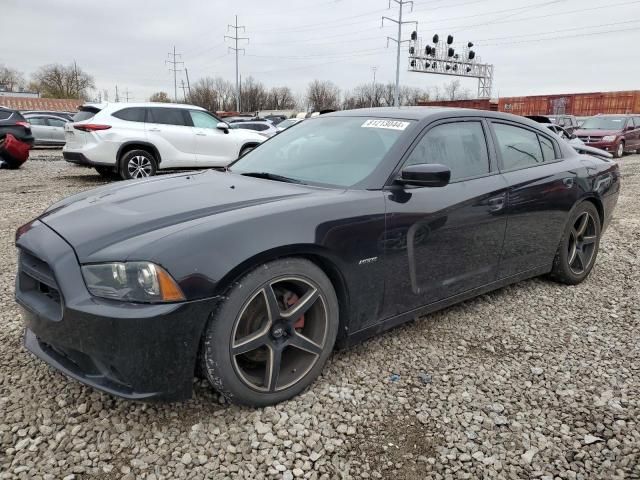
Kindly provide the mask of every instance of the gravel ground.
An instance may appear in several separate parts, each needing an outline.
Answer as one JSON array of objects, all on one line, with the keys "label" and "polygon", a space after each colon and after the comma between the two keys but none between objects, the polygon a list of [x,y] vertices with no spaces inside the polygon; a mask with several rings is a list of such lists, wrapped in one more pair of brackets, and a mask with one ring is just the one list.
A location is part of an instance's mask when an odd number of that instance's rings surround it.
[{"label": "gravel ground", "polygon": [[305,394],[278,406],[255,410],[226,405],[206,384],[197,383],[193,400],[178,404],[137,404],[113,398],[69,380],[28,354],[21,345],[21,321],[12,296],[16,258],[13,242],[14,230],[61,197],[104,183],[93,171],[55,161],[60,151],[38,151],[21,171],[0,171],[0,333],[0,478],[49,479],[297,478],[392,478],[396,479],[459,478],[626,479],[640,476],[640,156],[626,156],[621,162],[625,181],[614,221],[604,237],[596,267],[587,282],[572,288],[541,279],[526,281],[432,315],[378,337],[349,350],[335,353],[321,378]]}]

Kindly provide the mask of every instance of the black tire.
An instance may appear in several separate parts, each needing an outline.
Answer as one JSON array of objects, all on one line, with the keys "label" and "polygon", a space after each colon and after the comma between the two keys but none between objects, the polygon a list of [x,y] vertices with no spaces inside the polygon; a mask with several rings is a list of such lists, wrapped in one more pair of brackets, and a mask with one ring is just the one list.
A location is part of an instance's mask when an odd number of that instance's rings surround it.
[{"label": "black tire", "polygon": [[[577,285],[586,279],[594,266],[597,257],[601,232],[601,225],[600,216],[597,209],[591,202],[585,201],[576,206],[571,214],[558,248],[553,264],[551,276],[554,280],[571,285]],[[586,217],[588,223],[581,232],[581,221]],[[580,238],[584,239],[581,246],[580,243]]]},{"label": "black tire", "polygon": [[95,167],[94,167],[97,173],[103,178],[109,180],[114,180],[118,178],[118,174],[117,173],[113,167],[103,166],[97,166]]},{"label": "black tire", "polygon": [[125,152],[120,159],[120,166],[119,170],[121,178],[125,180],[150,177],[155,175],[157,171],[157,162],[154,156],[146,150],[137,149]]},{"label": "black tire", "polygon": [[613,153],[613,157],[616,158],[620,158],[624,155],[624,151],[625,143],[623,139],[616,147],[615,151]]},{"label": "black tire", "polygon": [[[202,338],[200,357],[202,370],[213,387],[224,395],[229,402],[257,407],[271,405],[288,399],[298,394],[311,384],[321,372],[334,347],[339,321],[339,308],[337,298],[331,282],[320,268],[308,260],[297,258],[285,258],[261,265],[233,284],[210,318]],[[311,288],[292,300],[308,306],[298,318],[298,303],[288,303],[292,298],[285,289],[283,295],[279,295],[287,285],[295,287],[294,279]],[[267,290],[273,293],[273,299],[277,299],[276,309],[284,315],[293,310],[297,312],[287,319],[272,320],[273,316],[268,309]],[[238,336],[246,318],[259,319],[259,324],[249,321],[255,328]],[[246,347],[250,344],[244,339],[261,337],[269,344],[250,340],[260,347]],[[271,374],[273,365],[282,365],[275,377]],[[314,352],[298,346],[293,342],[308,348],[311,337]],[[232,353],[244,348],[244,353]],[[312,301],[314,292],[319,295]],[[285,301],[287,306],[284,311],[282,306]]]}]

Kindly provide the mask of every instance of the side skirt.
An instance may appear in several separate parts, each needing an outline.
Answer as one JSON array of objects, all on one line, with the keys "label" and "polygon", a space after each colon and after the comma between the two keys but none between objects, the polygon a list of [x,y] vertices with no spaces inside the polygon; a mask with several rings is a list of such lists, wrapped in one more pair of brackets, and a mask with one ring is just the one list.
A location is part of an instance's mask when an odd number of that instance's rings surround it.
[{"label": "side skirt", "polygon": [[382,332],[386,331],[416,318],[448,307],[473,298],[488,292],[502,288],[508,285],[549,273],[551,270],[551,266],[542,266],[485,285],[412,310],[384,320],[376,324],[352,333],[340,342],[338,348],[345,348],[354,345]]}]

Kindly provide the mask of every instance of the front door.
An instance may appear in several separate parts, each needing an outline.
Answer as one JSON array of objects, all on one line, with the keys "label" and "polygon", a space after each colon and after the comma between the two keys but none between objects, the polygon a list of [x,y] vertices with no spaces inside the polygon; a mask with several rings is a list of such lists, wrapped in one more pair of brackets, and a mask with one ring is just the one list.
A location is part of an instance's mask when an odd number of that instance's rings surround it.
[{"label": "front door", "polygon": [[385,288],[384,319],[493,282],[496,278],[506,225],[505,209],[507,184],[497,170],[487,124],[479,118],[471,117],[463,120],[443,121],[429,127],[404,161],[404,165],[427,163],[447,165],[451,170],[451,181],[446,187],[390,188],[386,197],[386,235],[383,239],[387,269],[390,273]]},{"label": "front door", "polygon": [[504,278],[539,269],[546,268],[550,269],[568,218],[568,214],[578,198],[579,183],[578,172],[583,166],[573,158],[563,160],[556,140],[535,130],[501,121],[491,121],[501,170],[509,186],[507,209],[507,226],[503,251],[498,276]]},{"label": "front door", "polygon": [[239,146],[233,135],[229,130],[225,131],[217,128],[217,126],[221,121],[209,113],[201,110],[190,110],[189,112],[194,126],[196,138],[196,159],[199,165],[204,166],[225,166],[237,158],[238,154]]}]

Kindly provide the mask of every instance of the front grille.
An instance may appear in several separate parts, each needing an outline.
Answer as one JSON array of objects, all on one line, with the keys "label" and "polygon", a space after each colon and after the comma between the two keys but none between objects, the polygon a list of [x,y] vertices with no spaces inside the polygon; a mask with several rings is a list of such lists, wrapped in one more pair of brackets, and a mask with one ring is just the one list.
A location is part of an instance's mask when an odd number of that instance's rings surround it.
[{"label": "front grille", "polygon": [[19,259],[19,281],[17,287],[20,298],[36,311],[53,320],[60,320],[62,315],[62,299],[60,291],[53,272],[47,263],[33,255],[25,251],[21,251]]},{"label": "front grille", "polygon": [[587,143],[594,143],[599,142],[601,141],[603,137],[601,136],[579,136],[578,138],[584,142]]}]

